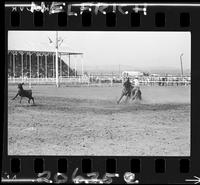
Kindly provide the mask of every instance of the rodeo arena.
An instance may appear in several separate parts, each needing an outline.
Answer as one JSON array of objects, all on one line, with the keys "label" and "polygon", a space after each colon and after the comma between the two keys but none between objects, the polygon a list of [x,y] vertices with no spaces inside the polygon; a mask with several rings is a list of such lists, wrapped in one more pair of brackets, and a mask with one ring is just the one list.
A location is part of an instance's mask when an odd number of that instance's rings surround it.
[{"label": "rodeo arena", "polygon": [[[84,59],[84,53],[75,51],[71,52],[62,50],[57,47],[54,49],[46,47],[42,50],[26,50],[26,48],[18,50],[14,49],[8,51],[7,61],[8,66],[8,155],[108,155],[147,156],[185,156],[190,155],[190,93],[191,79],[190,75],[184,75],[182,67],[182,60],[179,74],[153,74],[145,71],[133,70],[122,70],[110,72],[92,72],[87,70]],[[126,100],[123,96],[119,105],[117,102],[122,94],[125,82],[129,79],[134,88],[134,79],[138,80],[141,93],[141,100]],[[28,98],[27,92],[30,92],[35,102],[27,102]],[[23,84],[21,86],[25,95],[20,94],[19,84]],[[178,57],[177,63],[181,64]]]}]

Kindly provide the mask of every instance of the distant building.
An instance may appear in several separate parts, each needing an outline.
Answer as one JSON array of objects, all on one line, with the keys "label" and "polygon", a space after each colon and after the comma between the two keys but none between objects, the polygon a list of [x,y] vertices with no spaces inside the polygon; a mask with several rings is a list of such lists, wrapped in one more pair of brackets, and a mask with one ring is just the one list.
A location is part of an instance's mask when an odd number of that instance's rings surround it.
[{"label": "distant building", "polygon": [[143,76],[143,73],[138,71],[123,71],[122,74],[123,77],[136,77]]},{"label": "distant building", "polygon": [[152,74],[149,76],[157,77],[161,75],[158,74]]}]

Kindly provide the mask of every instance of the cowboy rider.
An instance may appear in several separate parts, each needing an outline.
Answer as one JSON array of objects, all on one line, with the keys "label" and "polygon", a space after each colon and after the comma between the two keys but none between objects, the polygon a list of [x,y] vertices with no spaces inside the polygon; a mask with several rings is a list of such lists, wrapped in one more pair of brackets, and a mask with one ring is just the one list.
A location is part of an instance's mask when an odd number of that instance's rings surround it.
[{"label": "cowboy rider", "polygon": [[140,86],[139,82],[138,77],[135,77],[133,81],[134,83],[134,88],[133,89],[134,95],[132,99],[134,99],[135,98],[137,94],[140,89],[140,88],[139,84]]},{"label": "cowboy rider", "polygon": [[124,83],[123,85],[125,89],[126,93],[124,94],[130,96],[131,94],[132,85],[128,76],[127,79]]}]

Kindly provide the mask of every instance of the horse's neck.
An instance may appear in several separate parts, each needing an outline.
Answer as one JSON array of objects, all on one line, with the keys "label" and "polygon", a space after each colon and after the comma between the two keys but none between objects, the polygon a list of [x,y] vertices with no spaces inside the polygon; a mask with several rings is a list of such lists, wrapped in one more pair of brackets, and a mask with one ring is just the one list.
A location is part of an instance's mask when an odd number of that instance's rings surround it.
[{"label": "horse's neck", "polygon": [[22,87],[18,90],[20,91],[24,91],[23,87]]}]

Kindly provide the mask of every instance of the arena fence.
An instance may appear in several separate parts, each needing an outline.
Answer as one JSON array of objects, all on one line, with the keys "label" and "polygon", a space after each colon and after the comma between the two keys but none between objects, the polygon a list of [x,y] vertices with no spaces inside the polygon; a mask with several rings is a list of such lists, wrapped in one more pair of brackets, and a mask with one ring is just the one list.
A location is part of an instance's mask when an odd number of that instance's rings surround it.
[{"label": "arena fence", "polygon": [[[70,85],[74,85],[79,86],[77,85],[92,86],[113,86],[118,84],[122,84],[124,81],[124,79],[120,77],[110,77],[103,76],[105,77],[99,76],[75,76],[71,77],[60,77],[59,79],[59,83],[62,84]],[[164,86],[185,85],[190,85],[191,83],[190,77],[140,77],[142,78],[138,78],[140,85],[145,85],[149,86],[153,85]],[[53,78],[8,78],[8,84],[16,84],[24,82],[30,85],[37,85],[42,84],[40,85],[51,84],[55,84],[57,79]],[[130,78],[131,81],[134,80]]]}]

